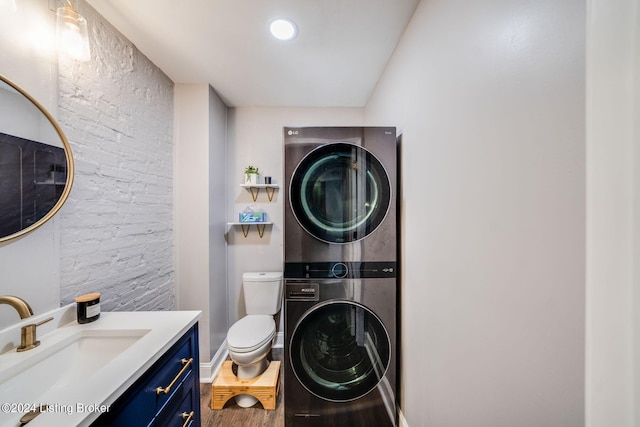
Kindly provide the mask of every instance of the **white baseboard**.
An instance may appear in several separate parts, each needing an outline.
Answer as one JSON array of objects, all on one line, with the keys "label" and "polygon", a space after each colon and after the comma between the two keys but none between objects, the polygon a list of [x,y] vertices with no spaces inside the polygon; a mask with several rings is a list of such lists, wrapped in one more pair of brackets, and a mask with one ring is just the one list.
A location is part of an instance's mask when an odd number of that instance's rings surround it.
[{"label": "white baseboard", "polygon": [[[200,363],[199,371],[200,373],[200,383],[212,383],[217,373],[228,356],[228,352],[226,340],[225,340],[216,353],[210,362]],[[272,348],[284,348],[284,332],[278,332],[277,334]]]},{"label": "white baseboard", "polygon": [[215,376],[221,367],[224,361],[227,359],[228,353],[227,345],[225,340],[216,353],[210,362],[203,363],[201,362],[199,367],[200,377],[200,383],[212,383]]},{"label": "white baseboard", "polygon": [[274,343],[273,348],[284,348],[284,333],[282,332],[278,332],[276,335],[276,339]]}]

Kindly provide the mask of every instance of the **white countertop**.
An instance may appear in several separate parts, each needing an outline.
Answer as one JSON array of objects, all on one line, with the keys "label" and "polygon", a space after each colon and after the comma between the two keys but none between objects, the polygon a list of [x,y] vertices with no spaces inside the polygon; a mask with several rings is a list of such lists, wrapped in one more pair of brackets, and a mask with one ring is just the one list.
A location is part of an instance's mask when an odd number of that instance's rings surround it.
[{"label": "white countertop", "polygon": [[[38,399],[43,402],[13,402],[10,395],[2,392],[2,384],[0,384],[0,404],[49,404],[49,410],[39,415],[27,425],[33,427],[43,426],[54,427],[84,426],[89,425],[124,392],[202,317],[200,311],[110,312],[103,312],[96,321],[86,324],[78,324],[75,319],[75,303],[59,309],[23,320],[15,325],[0,331],[0,347],[3,352],[0,356],[0,371],[11,365],[12,361],[36,355],[41,351],[46,351],[48,342],[56,342],[72,336],[80,331],[104,331],[145,330],[145,334],[123,351],[87,377],[84,383],[60,387],[54,390],[46,391],[46,378],[42,378],[42,384],[26,385],[30,387],[42,387],[44,392]],[[20,327],[35,322],[54,316],[54,320],[38,327],[38,339],[42,344],[38,348],[17,354],[14,350],[6,350],[19,345]],[[0,426],[20,426],[18,420],[26,411],[20,412],[8,410],[6,405],[2,405],[0,412]]]}]

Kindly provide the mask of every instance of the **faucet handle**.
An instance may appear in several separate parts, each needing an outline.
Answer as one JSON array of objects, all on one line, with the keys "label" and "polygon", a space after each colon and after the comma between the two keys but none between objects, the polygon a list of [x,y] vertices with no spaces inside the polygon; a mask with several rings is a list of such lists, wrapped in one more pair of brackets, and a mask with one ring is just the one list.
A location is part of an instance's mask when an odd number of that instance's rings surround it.
[{"label": "faucet handle", "polygon": [[55,319],[53,317],[49,317],[49,318],[43,320],[33,325],[36,326],[36,327],[41,325],[53,320]]},{"label": "faucet handle", "polygon": [[53,320],[53,316],[36,323],[27,325],[21,328],[21,344],[16,350],[20,352],[32,349],[40,345],[40,341],[36,340],[36,327]]}]

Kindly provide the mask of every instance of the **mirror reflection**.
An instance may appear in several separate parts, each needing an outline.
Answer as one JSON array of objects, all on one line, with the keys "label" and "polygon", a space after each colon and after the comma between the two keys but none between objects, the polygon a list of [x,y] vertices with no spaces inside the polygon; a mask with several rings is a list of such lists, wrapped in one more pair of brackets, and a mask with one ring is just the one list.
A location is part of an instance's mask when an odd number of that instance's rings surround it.
[{"label": "mirror reflection", "polygon": [[53,216],[60,208],[68,196],[73,180],[73,162],[69,145],[60,127],[49,113],[32,97],[0,74],[0,242],[12,239],[34,230]]}]

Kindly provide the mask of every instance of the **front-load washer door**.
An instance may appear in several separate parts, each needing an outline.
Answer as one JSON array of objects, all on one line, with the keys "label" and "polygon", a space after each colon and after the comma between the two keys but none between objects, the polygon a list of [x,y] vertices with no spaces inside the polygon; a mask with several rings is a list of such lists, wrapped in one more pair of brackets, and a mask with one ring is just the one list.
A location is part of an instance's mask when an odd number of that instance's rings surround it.
[{"label": "front-load washer door", "polygon": [[362,147],[347,143],[330,143],[319,147],[307,154],[297,166],[291,178],[289,199],[295,218],[305,230],[319,240],[330,243],[349,243],[362,239],[374,231],[383,221],[388,211],[391,197],[391,188],[388,175],[380,161],[371,153]]},{"label": "front-load washer door", "polygon": [[343,402],[358,399],[373,390],[383,378],[390,362],[390,343],[389,336],[380,319],[365,306],[351,301],[332,300],[314,306],[302,316],[291,336],[289,351],[289,359],[293,370],[299,382],[312,394],[329,401]]}]

